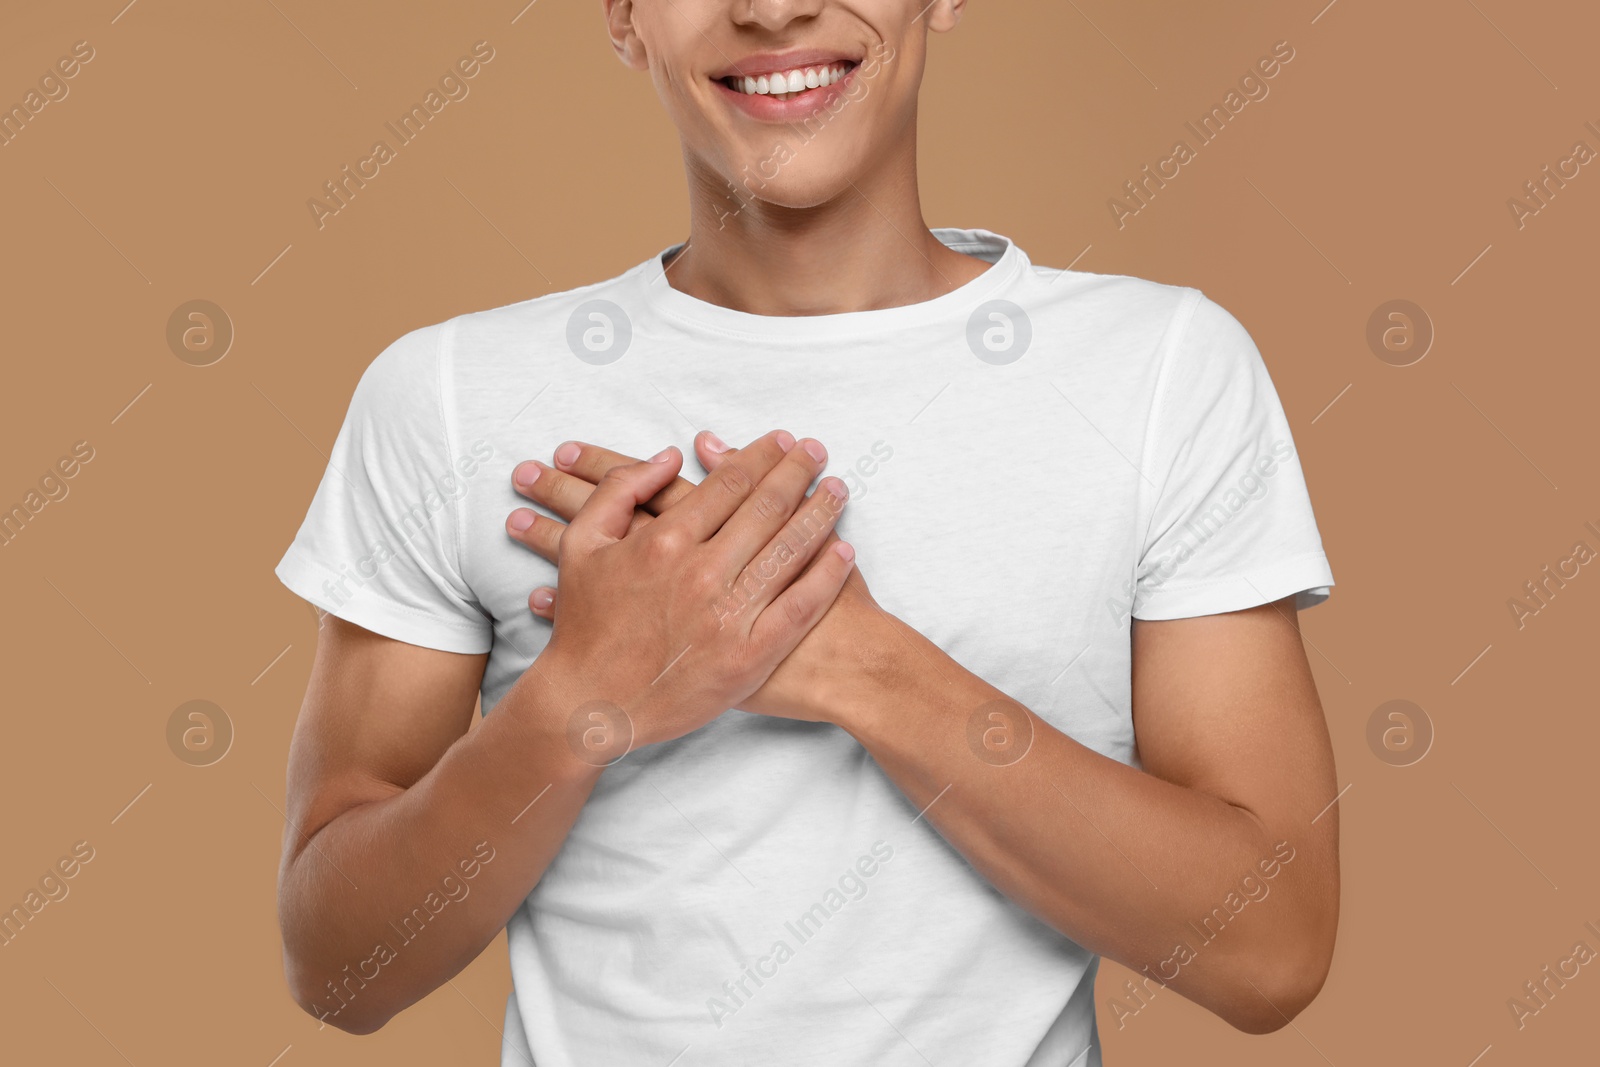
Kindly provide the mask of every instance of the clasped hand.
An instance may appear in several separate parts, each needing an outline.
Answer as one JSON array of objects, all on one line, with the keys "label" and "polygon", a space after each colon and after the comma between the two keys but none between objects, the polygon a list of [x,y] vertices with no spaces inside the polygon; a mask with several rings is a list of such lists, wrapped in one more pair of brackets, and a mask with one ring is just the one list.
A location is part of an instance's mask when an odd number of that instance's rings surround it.
[{"label": "clasped hand", "polygon": [[861,661],[867,629],[892,622],[873,600],[854,563],[854,550],[833,531],[848,496],[843,482],[830,476],[806,493],[827,460],[821,443],[775,430],[740,450],[728,449],[709,431],[696,436],[696,453],[710,474],[697,485],[679,476],[683,456],[671,447],[646,462],[590,444],[569,442],[556,450],[555,467],[531,461],[517,465],[512,479],[519,492],[566,522],[521,507],[509,514],[506,529],[512,538],[558,566],[558,590],[543,586],[529,594],[530,610],[554,624],[539,667],[579,681],[580,691],[620,706],[631,722],[633,747],[678,738],[728,710],[828,722],[843,668]]}]

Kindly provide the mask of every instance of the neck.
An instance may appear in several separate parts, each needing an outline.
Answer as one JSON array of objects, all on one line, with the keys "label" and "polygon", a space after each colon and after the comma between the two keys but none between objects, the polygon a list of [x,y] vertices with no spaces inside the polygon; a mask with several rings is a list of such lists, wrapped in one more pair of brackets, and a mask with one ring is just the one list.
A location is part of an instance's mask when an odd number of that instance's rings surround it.
[{"label": "neck", "polygon": [[741,189],[736,197],[719,174],[693,162],[689,164],[691,209],[690,238],[667,265],[667,280],[676,289],[701,300],[748,313],[771,316],[807,316],[880,309],[924,302],[950,291],[980,275],[990,264],[946,247],[925,225],[920,207],[912,149],[909,165],[875,169],[871,179],[857,182],[832,199],[810,208],[787,208],[763,201]]}]

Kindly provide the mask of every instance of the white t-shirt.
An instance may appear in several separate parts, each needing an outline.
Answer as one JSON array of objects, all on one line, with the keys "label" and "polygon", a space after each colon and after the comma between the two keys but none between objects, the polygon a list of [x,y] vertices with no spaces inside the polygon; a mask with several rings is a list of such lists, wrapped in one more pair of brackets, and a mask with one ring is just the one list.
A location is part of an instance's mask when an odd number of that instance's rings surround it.
[{"label": "white t-shirt", "polygon": [[[506,536],[506,514],[526,502],[510,484],[512,466],[579,438],[643,458],[676,443],[696,479],[691,437],[705,427],[737,446],[777,427],[821,440],[853,495],[838,526],[880,604],[1065,734],[1109,757],[1138,767],[1131,715],[1129,618],[1166,619],[1233,611],[1294,594],[1301,609],[1324,601],[1333,583],[1286,418],[1259,352],[1241,323],[1197,290],[1127,277],[1035,267],[1011,240],[985,230],[939,230],[940,241],[992,263],[981,276],[932,301],[882,310],[803,317],[757,316],[699,301],[667,283],[660,255],[600,284],[460,316],[400,336],[364,371],[307,517],[275,572],[293,592],[358,625],[410,644],[489,656],[481,697],[487,715],[544,646],[550,626],[527,610],[530,589],[555,582],[556,568]],[[1101,1062],[1092,993],[1098,958],[1011,903],[974,871],[842,729],[730,711],[683,739],[634,751],[604,772],[556,859],[507,925],[514,991],[507,1005],[503,1064],[537,1067],[977,1063],[992,1067],[1095,1067]]]}]

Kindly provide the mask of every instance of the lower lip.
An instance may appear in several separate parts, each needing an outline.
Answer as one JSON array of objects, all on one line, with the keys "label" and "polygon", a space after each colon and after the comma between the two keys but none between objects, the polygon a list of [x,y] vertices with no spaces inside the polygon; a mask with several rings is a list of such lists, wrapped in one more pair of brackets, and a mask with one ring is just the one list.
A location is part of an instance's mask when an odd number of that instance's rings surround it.
[{"label": "lower lip", "polygon": [[798,121],[810,116],[819,109],[827,106],[850,86],[860,69],[859,64],[849,70],[843,78],[829,86],[806,91],[783,101],[768,95],[748,94],[730,88],[719,79],[713,84],[736,107],[751,117],[760,121],[782,123]]}]

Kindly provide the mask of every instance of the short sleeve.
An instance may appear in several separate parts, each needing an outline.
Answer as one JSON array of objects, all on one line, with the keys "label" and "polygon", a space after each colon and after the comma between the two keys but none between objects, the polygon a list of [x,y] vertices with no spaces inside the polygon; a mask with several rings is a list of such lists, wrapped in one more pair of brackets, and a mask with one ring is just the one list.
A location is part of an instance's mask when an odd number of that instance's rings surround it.
[{"label": "short sleeve", "polygon": [[1299,457],[1280,400],[1256,345],[1237,318],[1195,289],[1177,315],[1156,385],[1144,472],[1156,488],[1141,556],[1136,571],[1133,617],[1150,620],[1171,619],[1241,610],[1294,595],[1297,610],[1324,602],[1334,581],[1321,541]]},{"label": "short sleeve", "polygon": [[492,624],[461,575],[457,505],[472,471],[470,460],[454,458],[447,436],[441,388],[443,369],[441,348],[449,322],[412,331],[393,342],[370,363],[357,384],[324,473],[299,530],[274,572],[292,592],[326,611],[372,631],[411,644],[460,653],[481,653],[491,649]]}]

